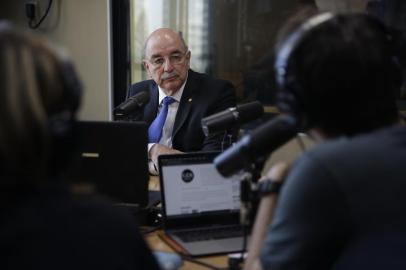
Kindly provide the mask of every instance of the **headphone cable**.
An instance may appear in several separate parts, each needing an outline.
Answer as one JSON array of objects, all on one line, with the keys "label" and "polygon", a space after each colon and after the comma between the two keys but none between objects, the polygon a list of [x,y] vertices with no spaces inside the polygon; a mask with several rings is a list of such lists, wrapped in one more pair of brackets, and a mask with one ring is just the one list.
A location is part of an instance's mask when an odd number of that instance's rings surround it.
[{"label": "headphone cable", "polygon": [[33,20],[31,19],[29,22],[29,27],[32,29],[37,29],[42,23],[48,15],[53,2],[53,0],[49,0],[47,8],[44,14],[40,19],[37,24],[33,24]]}]

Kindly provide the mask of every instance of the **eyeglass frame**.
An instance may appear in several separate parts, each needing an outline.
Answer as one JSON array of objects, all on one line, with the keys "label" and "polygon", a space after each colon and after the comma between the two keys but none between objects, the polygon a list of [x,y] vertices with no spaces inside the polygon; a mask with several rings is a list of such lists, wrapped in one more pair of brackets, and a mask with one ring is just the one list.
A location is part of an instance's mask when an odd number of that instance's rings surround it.
[{"label": "eyeglass frame", "polygon": [[[149,62],[154,68],[155,69],[161,68],[168,60],[171,65],[178,65],[183,64],[186,58],[186,55],[191,51],[187,50],[186,51],[185,53],[179,52],[174,52],[172,53],[168,56],[162,56],[158,55],[156,56],[152,56],[151,59],[144,59],[144,60]],[[158,60],[160,59],[165,60],[161,63],[156,63],[154,62]],[[179,57],[179,60],[173,60],[173,57]]]}]

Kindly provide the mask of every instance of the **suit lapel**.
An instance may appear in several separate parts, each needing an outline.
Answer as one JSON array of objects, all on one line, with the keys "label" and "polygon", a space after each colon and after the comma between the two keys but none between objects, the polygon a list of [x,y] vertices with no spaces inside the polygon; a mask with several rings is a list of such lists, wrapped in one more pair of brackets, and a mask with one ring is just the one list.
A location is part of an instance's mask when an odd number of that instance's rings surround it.
[{"label": "suit lapel", "polygon": [[150,86],[149,93],[150,91],[150,100],[146,105],[144,111],[144,120],[149,124],[151,124],[156,117],[158,108],[158,104],[159,96],[158,86],[154,83],[153,82]]},{"label": "suit lapel", "polygon": [[185,121],[188,116],[193,103],[193,96],[196,85],[197,84],[194,72],[191,70],[189,70],[188,78],[183,92],[182,95],[176,116],[172,135],[172,140],[173,142],[176,135],[183,125]]}]

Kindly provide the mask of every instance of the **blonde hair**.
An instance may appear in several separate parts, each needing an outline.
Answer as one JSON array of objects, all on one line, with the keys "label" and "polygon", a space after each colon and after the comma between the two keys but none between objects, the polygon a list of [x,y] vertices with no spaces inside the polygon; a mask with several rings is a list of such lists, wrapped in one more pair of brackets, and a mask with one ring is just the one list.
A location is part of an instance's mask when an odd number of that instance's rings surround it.
[{"label": "blonde hair", "polygon": [[0,81],[0,159],[2,170],[7,175],[14,176],[22,179],[45,180],[49,175],[52,158],[52,139],[49,126],[49,118],[53,115],[61,112],[66,109],[63,105],[66,92],[63,76],[63,62],[56,51],[52,48],[44,38],[27,33],[19,32],[10,27],[0,27],[0,73],[2,77]]}]

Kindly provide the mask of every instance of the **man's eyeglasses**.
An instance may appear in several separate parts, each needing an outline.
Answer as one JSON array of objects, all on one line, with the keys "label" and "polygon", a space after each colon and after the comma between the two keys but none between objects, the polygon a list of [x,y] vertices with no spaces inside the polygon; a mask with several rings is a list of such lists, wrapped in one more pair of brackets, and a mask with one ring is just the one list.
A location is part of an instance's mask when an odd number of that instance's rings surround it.
[{"label": "man's eyeglasses", "polygon": [[178,65],[183,63],[186,57],[187,52],[183,53],[174,53],[170,55],[167,57],[155,57],[150,60],[148,60],[154,67],[155,68],[159,68],[165,64],[165,62],[169,60],[169,62],[173,65]]}]

